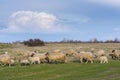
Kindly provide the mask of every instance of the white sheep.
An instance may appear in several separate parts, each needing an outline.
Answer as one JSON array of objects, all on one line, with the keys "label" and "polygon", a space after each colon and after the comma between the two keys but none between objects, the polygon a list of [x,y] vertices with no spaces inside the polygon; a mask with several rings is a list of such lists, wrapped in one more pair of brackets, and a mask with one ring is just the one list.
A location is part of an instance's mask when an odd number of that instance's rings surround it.
[{"label": "white sheep", "polygon": [[66,56],[71,56],[76,52],[72,49],[71,48],[68,52],[67,54],[66,52]]},{"label": "white sheep", "polygon": [[39,57],[35,56],[31,57],[28,57],[28,59],[31,63],[32,64],[36,64],[36,63],[40,64],[40,60]]},{"label": "white sheep", "polygon": [[113,58],[111,59],[120,59],[120,52],[116,50],[112,50],[112,54],[108,54]]},{"label": "white sheep", "polygon": [[73,55],[80,60],[80,61],[82,64],[85,59],[87,64],[90,60],[90,63],[94,63],[93,62],[94,55],[90,52],[82,52],[78,53],[74,53]]},{"label": "white sheep", "polygon": [[93,48],[91,48],[91,53],[94,53],[95,49]]},{"label": "white sheep", "polygon": [[104,50],[99,50],[98,53],[98,57],[102,56],[106,55],[105,54]]},{"label": "white sheep", "polygon": [[48,62],[55,62],[59,61],[66,62],[66,55],[62,53],[53,54],[47,53],[46,52],[46,56],[48,60]]},{"label": "white sheep", "polygon": [[8,52],[5,52],[5,54],[0,55],[0,64],[3,65],[3,66],[8,64],[10,66],[14,64],[15,62],[15,58],[10,56],[9,54],[8,56]]},{"label": "white sheep", "polygon": [[3,65],[3,66],[8,64],[9,66],[9,67],[15,63],[16,62],[12,59],[10,58],[12,57],[4,56],[2,57],[0,57],[0,64]]},{"label": "white sheep", "polygon": [[37,54],[33,55],[40,58],[38,59],[42,62],[45,62],[47,57],[46,57],[45,53],[41,53],[43,54]]},{"label": "white sheep", "polygon": [[21,59],[20,62],[21,66],[25,66],[30,65],[30,63],[28,59]]},{"label": "white sheep", "polygon": [[108,63],[108,58],[105,56],[101,56],[100,55],[99,60],[101,64],[104,63]]}]

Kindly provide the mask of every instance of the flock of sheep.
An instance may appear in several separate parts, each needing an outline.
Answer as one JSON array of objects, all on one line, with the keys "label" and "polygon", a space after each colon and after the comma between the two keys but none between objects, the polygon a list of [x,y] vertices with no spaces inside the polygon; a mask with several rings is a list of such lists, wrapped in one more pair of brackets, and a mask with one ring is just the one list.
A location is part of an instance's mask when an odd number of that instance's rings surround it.
[{"label": "flock of sheep", "polygon": [[[108,63],[108,55],[107,57],[104,51],[105,50],[99,50],[96,55],[94,52],[94,48],[93,50],[92,48],[90,52],[81,51],[83,52],[77,52],[72,49],[68,52],[67,53],[63,53],[61,50],[57,49],[53,51],[55,52],[53,53],[49,53],[49,52],[41,54],[37,51],[29,52],[27,52],[20,57],[19,59],[13,56],[9,55],[8,51],[7,53],[6,51],[5,53],[0,55],[0,65],[3,66],[7,65],[11,66],[16,64],[16,62],[20,63],[21,66],[24,66],[22,65],[26,66],[32,64],[38,64],[46,62],[47,63],[65,63],[67,62],[67,58],[71,57],[71,56],[80,61],[80,63],[95,63],[93,62],[97,61],[102,64],[103,63]],[[119,59],[120,57],[120,52],[116,51],[118,50],[113,50],[109,56],[111,56],[112,59]]]}]

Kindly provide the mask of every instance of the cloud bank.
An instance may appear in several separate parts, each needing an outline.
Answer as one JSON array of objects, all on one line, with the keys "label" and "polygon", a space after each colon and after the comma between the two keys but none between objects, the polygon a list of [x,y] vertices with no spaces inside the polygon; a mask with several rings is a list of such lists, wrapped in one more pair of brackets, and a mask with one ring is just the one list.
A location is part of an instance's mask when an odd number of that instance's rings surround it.
[{"label": "cloud bank", "polygon": [[55,15],[49,13],[43,12],[26,11],[18,11],[16,12],[11,15],[10,16],[8,22],[8,27],[5,29],[1,31],[10,32],[27,32],[25,33],[30,32],[43,32],[47,33],[52,32],[62,32],[66,30],[68,30],[60,23],[59,22],[59,21]]}]

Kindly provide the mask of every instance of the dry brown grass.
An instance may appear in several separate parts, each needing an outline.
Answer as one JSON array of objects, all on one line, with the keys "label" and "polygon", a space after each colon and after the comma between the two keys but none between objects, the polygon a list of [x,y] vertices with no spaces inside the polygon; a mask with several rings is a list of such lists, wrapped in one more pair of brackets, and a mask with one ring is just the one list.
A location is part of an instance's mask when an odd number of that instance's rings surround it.
[{"label": "dry brown grass", "polygon": [[106,54],[111,53],[112,50],[115,49],[120,50],[120,43],[59,43],[61,44],[57,43],[52,43],[48,44],[44,45],[46,46],[38,47],[29,47],[25,46],[22,44],[12,44],[12,48],[5,48],[1,49],[0,54],[4,53],[6,51],[10,54],[15,56],[19,56],[29,51],[39,51],[39,53],[44,53],[48,52],[53,53],[55,49],[58,49],[65,53],[69,52],[70,49],[72,49],[76,51],[91,51],[91,48],[94,48],[95,49],[94,53],[97,53],[99,49],[105,50],[105,52]]}]

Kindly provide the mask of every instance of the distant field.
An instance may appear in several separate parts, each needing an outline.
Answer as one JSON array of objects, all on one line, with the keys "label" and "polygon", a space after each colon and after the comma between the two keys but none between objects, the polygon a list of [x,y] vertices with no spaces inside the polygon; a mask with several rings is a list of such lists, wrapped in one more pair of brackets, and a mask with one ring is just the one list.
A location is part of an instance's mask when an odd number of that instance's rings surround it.
[{"label": "distant field", "polygon": [[[4,66],[6,67],[0,66],[0,80],[120,80],[120,61],[118,60],[111,60],[111,59],[108,55],[109,59],[109,63],[107,64],[94,63],[92,64],[82,64],[76,61],[74,61],[73,57],[68,58],[67,57],[68,61],[67,63],[60,64],[62,63],[54,64],[47,64],[47,63],[31,65],[26,67],[21,67],[20,64],[17,63],[17,65],[12,67]],[[37,50],[41,53],[48,52],[53,52],[53,50],[58,49],[62,50],[64,53],[68,51],[71,48],[75,49],[77,51],[90,51],[91,48],[94,48],[96,53],[99,49],[101,49],[105,50],[106,54],[111,53],[112,48],[113,49],[115,49],[119,50],[120,48],[120,44],[116,43],[96,43],[91,44],[85,43],[81,43],[77,44],[46,44],[46,46],[40,47],[27,47],[23,45],[19,44],[5,45],[0,45],[0,50],[0,54],[1,54],[5,51],[8,51],[11,55],[15,56],[19,56],[20,54],[25,52],[28,51],[32,51]],[[5,46],[3,47],[1,47],[1,46]]]},{"label": "distant field", "polygon": [[40,53],[49,52],[53,52],[53,50],[58,49],[63,50],[61,51],[66,52],[70,50],[71,48],[77,51],[90,51],[92,47],[93,48],[95,49],[95,53],[96,52],[101,49],[105,50],[106,53],[111,53],[111,50],[115,49],[120,50],[120,43],[70,43],[72,44],[68,43],[59,43],[61,44],[56,43],[52,43],[50,44],[46,44],[46,46],[38,47],[28,47],[21,44],[3,44],[5,45],[1,44],[0,45],[0,54],[1,54],[6,51],[7,51],[12,54],[17,54],[22,53],[28,51],[35,51],[36,50],[40,52]]}]

